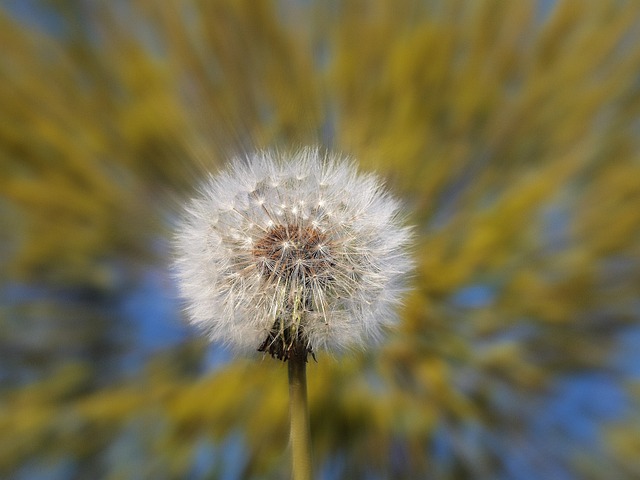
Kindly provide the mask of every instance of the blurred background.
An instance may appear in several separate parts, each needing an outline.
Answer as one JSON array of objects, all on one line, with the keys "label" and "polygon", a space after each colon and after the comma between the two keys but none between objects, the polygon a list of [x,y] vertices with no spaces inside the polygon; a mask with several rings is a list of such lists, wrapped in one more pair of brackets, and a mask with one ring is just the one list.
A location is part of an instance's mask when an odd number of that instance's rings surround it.
[{"label": "blurred background", "polygon": [[340,358],[321,353],[308,371],[315,468],[319,479],[636,479],[640,471],[640,1],[488,1],[128,0],[4,0],[0,5],[0,478],[17,480],[118,479],[279,479],[289,477],[286,366],[270,359],[235,359],[219,345],[208,345],[184,321],[170,272],[171,234],[180,205],[207,171],[217,171],[230,157],[262,147],[285,148],[314,144],[355,156],[364,171],[377,171],[404,201],[416,230],[417,271],[397,329],[377,349]]}]

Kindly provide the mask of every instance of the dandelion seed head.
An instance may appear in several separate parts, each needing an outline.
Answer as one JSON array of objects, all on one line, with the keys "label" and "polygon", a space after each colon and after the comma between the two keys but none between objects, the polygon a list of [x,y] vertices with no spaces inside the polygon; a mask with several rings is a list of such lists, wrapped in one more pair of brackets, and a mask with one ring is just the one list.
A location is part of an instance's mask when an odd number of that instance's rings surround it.
[{"label": "dandelion seed head", "polygon": [[264,152],[233,162],[229,168],[207,180],[185,210],[177,231],[175,269],[181,295],[185,299],[189,321],[205,330],[212,340],[222,341],[241,351],[262,351],[286,361],[293,350],[302,346],[306,354],[321,350],[341,352],[349,348],[363,348],[379,338],[385,328],[396,321],[395,310],[405,290],[412,263],[408,254],[411,232],[402,222],[399,202],[388,194],[377,177],[359,173],[352,162],[309,148],[287,156]]}]

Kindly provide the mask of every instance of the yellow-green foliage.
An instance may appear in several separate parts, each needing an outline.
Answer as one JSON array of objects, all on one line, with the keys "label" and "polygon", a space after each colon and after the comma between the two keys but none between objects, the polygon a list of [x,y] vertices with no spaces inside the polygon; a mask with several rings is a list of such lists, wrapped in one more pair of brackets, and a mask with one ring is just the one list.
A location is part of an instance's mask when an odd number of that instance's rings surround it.
[{"label": "yellow-green foliage", "polygon": [[[582,478],[636,478],[640,473],[637,420],[639,389],[627,367],[637,356],[624,341],[629,334],[638,348],[640,272],[640,2],[564,0],[553,2],[483,0],[300,2],[292,0],[137,0],[120,2],[47,2],[30,14],[45,26],[35,27],[9,7],[0,12],[0,266],[7,291],[0,309],[0,349],[8,357],[3,369],[39,371],[30,382],[17,375],[5,374],[0,385],[0,476],[9,478],[27,466],[72,461],[78,478],[224,478],[234,460],[224,456],[234,437],[245,443],[239,478],[286,478],[287,414],[285,368],[272,361],[237,360],[214,371],[194,374],[205,347],[193,339],[174,350],[159,353],[134,377],[104,372],[100,352],[118,347],[103,339],[132,327],[108,306],[124,295],[146,269],[167,264],[166,241],[177,206],[199,179],[230,156],[250,149],[315,143],[354,155],[364,169],[379,171],[405,200],[417,232],[415,289],[408,297],[399,327],[379,349],[341,359],[322,357],[308,369],[315,466],[333,468],[326,478],[474,478],[552,478],[564,470]],[[576,411],[574,420],[596,424],[594,439],[578,438],[559,423],[544,428],[535,422],[562,393],[563,382],[585,377],[605,379],[596,384],[629,401],[609,418]],[[191,477],[197,445],[211,451],[213,471]],[[39,288],[38,300],[10,298],[16,284]],[[485,296],[467,303],[460,299],[474,289]]]}]

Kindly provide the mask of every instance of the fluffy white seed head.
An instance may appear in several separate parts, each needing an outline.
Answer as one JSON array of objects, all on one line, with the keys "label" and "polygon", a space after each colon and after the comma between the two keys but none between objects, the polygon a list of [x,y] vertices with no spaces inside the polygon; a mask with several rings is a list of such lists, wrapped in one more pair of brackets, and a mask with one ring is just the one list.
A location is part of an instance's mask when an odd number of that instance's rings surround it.
[{"label": "fluffy white seed head", "polygon": [[410,229],[402,225],[397,201],[388,194],[375,176],[358,173],[354,163],[329,155],[323,155],[316,149],[305,149],[288,156],[264,152],[233,162],[228,169],[208,179],[201,187],[198,195],[186,208],[177,233],[175,266],[180,292],[186,301],[190,321],[205,330],[212,340],[221,341],[243,351],[263,351],[286,361],[291,352],[302,345],[306,354],[323,349],[339,352],[351,347],[364,347],[378,338],[384,327],[396,321],[395,309],[406,286],[406,279],[413,265],[407,251],[411,236]]}]

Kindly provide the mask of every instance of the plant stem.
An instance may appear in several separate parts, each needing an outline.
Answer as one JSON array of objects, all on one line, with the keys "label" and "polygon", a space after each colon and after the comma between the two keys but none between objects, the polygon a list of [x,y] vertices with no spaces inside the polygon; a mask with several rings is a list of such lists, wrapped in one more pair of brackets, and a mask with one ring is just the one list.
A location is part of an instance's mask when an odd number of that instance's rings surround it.
[{"label": "plant stem", "polygon": [[288,363],[289,393],[290,399],[290,439],[292,455],[292,468],[293,480],[312,480],[310,431],[307,396],[306,375],[306,350],[294,348]]}]

